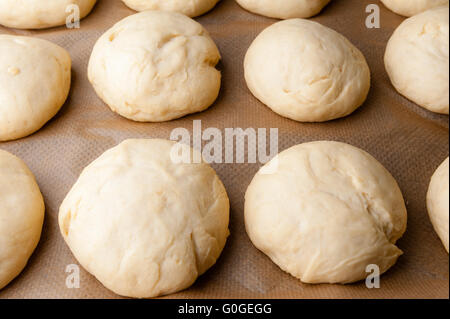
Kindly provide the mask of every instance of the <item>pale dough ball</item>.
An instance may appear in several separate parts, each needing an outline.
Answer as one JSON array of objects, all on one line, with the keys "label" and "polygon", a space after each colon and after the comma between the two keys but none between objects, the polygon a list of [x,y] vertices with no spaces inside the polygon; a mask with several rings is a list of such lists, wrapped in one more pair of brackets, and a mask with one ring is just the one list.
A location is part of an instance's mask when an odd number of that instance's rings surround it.
[{"label": "pale dough ball", "polygon": [[73,5],[77,5],[79,10],[80,19],[88,15],[96,3],[96,0],[0,0],[0,24],[11,28],[26,29],[41,29],[65,25],[68,17],[70,18],[74,15]]},{"label": "pale dough ball", "polygon": [[89,79],[100,98],[114,111],[129,119],[144,122],[157,122],[166,121],[182,117],[188,114],[205,110],[215,101],[219,93],[221,81],[221,74],[215,67],[221,58],[217,47],[204,28],[198,23],[182,14],[159,11],[146,11],[128,17],[119,22],[106,32],[96,43],[89,62],[88,73]]},{"label": "pale dough ball", "polygon": [[449,10],[447,6],[433,9],[407,19],[398,27],[388,42],[385,54],[385,67],[393,85],[399,93],[415,103],[433,112],[444,114],[449,114]]},{"label": "pale dough ball", "polygon": [[343,36],[333,30],[314,22],[301,19],[293,19],[279,22],[265,29],[253,42],[247,52],[244,63],[246,82],[253,95],[277,113],[283,116],[297,121],[308,122],[321,122],[331,120],[349,115],[365,101],[370,88],[370,71],[363,54]]},{"label": "pale dough ball", "polygon": [[[80,264],[104,285],[119,295],[142,298],[164,295],[180,291],[192,285],[195,280],[216,262],[224,246],[228,235],[229,213],[229,202],[225,188],[212,168],[204,162],[198,164],[176,163],[171,155],[174,149],[175,142],[155,139],[151,140],[142,139],[125,141],[104,153],[84,170],[62,204],[59,213],[59,223],[62,235]],[[185,150],[192,151],[188,146],[183,146]]]},{"label": "pale dough ball", "polygon": [[435,230],[442,241],[448,253],[449,250],[449,157],[438,168],[432,177],[427,195],[427,206],[429,215]]},{"label": "pale dough ball", "polygon": [[45,210],[43,198],[33,175],[24,162],[15,156],[5,151],[0,150],[0,290],[17,277],[27,264],[29,258],[35,249],[39,241],[43,224],[44,214]]},{"label": "pale dough ball", "polygon": [[276,1],[272,0],[236,0],[237,3],[245,9],[251,12],[261,15],[273,18],[285,19],[298,18],[308,18],[318,14],[331,0],[280,0]]},{"label": "pale dough ball", "polygon": [[394,12],[400,15],[408,17],[415,15],[427,10],[443,5],[448,5],[450,0],[381,0],[384,5],[389,9]]},{"label": "pale dough ball", "polygon": [[1,54],[0,65],[0,141],[6,141],[21,138],[31,134],[38,130],[57,113],[64,103],[69,93],[71,80],[71,58],[67,51],[57,45],[45,40],[29,37],[5,35],[0,35],[0,50]]},{"label": "pale dough ball", "polygon": [[178,12],[186,15],[190,17],[194,17],[199,16],[211,10],[217,4],[219,0],[192,0],[188,1],[184,0],[122,0],[127,6],[136,11],[157,10]]},{"label": "pale dough ball", "polygon": [[369,154],[355,147],[339,142],[320,141],[295,146],[281,153],[266,165],[272,166],[271,171],[258,171],[247,190],[245,198],[245,221],[247,232],[254,245],[268,256],[281,268],[306,283],[351,283],[367,278],[366,267],[373,264],[378,265],[381,274],[388,270],[402,253],[395,244],[405,231],[407,222],[407,214],[401,192],[395,180],[385,168]]}]

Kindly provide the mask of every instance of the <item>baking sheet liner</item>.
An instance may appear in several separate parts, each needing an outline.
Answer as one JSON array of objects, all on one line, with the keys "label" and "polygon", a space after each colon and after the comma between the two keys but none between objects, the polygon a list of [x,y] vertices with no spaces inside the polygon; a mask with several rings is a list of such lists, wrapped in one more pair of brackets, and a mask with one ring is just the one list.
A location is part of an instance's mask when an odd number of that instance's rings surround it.
[{"label": "baking sheet liner", "polygon": [[[135,123],[113,113],[96,95],[87,78],[87,63],[96,39],[117,21],[134,13],[119,0],[99,0],[92,13],[81,21],[81,29],[55,28],[37,31],[14,30],[0,26],[0,33],[35,36],[55,42],[68,50],[73,60],[73,82],[69,98],[57,116],[35,134],[17,141],[0,143],[0,148],[16,154],[26,162],[34,173],[45,197],[46,215],[41,241],[23,273],[0,292],[0,298],[121,298],[102,286],[93,276],[81,269],[80,289],[66,288],[66,265],[77,263],[60,235],[57,221],[58,207],[84,167],[106,150],[127,138],[169,138],[172,130],[179,127],[187,128],[192,132],[193,120],[202,120],[202,127],[229,128],[279,128],[279,151],[297,144],[317,140],[333,140],[346,142],[366,150],[379,160],[396,178],[402,190],[408,209],[408,230],[397,245],[405,252],[394,267],[381,277],[381,289],[368,289],[363,282],[350,285],[305,285],[281,270],[251,244],[244,227],[243,212],[245,190],[261,164],[212,164],[227,188],[231,203],[230,237],[219,261],[189,289],[164,298],[449,298],[449,257],[431,225],[426,210],[426,193],[431,175],[449,153],[448,116],[434,114],[419,107],[397,94],[389,81],[383,65],[383,57],[386,44],[391,34],[404,18],[389,11],[377,0],[333,0],[320,15],[311,19],[334,29],[344,35],[364,53],[372,72],[372,88],[365,104],[351,116],[326,123],[316,124],[300,123],[280,117],[255,99],[246,87],[243,72],[244,55],[252,40],[266,27],[278,21],[246,12],[232,0],[222,0],[213,11],[196,19],[208,30],[220,49],[223,59],[219,66],[223,75],[222,89],[217,102],[207,111],[164,123]],[[381,29],[366,29],[366,6],[371,3],[377,3],[381,10]]]}]

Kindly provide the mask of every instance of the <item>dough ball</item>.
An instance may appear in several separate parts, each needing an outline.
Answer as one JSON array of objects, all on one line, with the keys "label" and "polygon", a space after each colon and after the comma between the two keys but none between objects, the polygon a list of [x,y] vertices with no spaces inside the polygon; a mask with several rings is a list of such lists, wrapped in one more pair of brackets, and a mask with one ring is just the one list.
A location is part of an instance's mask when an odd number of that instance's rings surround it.
[{"label": "dough ball", "polygon": [[[136,140],[127,140],[103,154],[85,169],[61,205],[59,216],[59,223],[62,235],[80,264],[104,285],[119,295],[141,298],[154,297],[177,292],[191,286],[198,276],[214,265],[224,247],[228,235],[229,213],[229,202],[225,188],[212,168],[207,163],[193,164],[176,164],[171,155],[175,142],[155,139],[151,140]],[[183,146],[183,150],[192,151],[188,146]]]},{"label": "dough ball", "polygon": [[112,110],[129,119],[144,122],[156,122],[167,121],[207,109],[216,99],[220,91],[221,74],[215,67],[221,58],[217,47],[204,28],[197,22],[181,14],[161,11],[146,11],[128,17],[119,22],[106,32],[96,43],[89,62],[88,77],[98,95]]},{"label": "dough ball", "polygon": [[318,14],[331,0],[284,0],[280,1],[268,0],[236,0],[238,4],[248,11],[261,15],[273,18],[285,19],[298,18],[308,18]]},{"label": "dough ball", "polygon": [[38,130],[57,113],[64,103],[69,93],[71,80],[71,59],[69,53],[59,46],[48,41],[29,37],[5,35],[0,35],[0,50],[1,54],[0,65],[0,141],[6,141],[21,138],[31,134]]},{"label": "dough ball", "polygon": [[405,20],[396,30],[388,42],[385,55],[385,67],[393,85],[399,93],[415,103],[433,112],[449,115],[449,6],[429,10]]},{"label": "dough ball", "polygon": [[253,95],[277,113],[285,117],[302,122],[321,122],[331,120],[349,115],[365,101],[370,88],[370,71],[363,54],[343,36],[332,30],[315,22],[299,19],[293,19],[279,22],[265,29],[252,43],[246,55],[244,64],[246,82]]},{"label": "dough ball", "polygon": [[192,0],[188,1],[184,0],[122,0],[127,6],[136,11],[157,10],[178,12],[186,15],[190,17],[194,17],[199,16],[211,10],[217,4],[219,0]]},{"label": "dough ball", "polygon": [[439,167],[434,174],[431,180],[427,195],[427,207],[430,218],[435,230],[441,239],[448,253],[449,250],[449,158],[447,158]]},{"label": "dough ball", "polygon": [[68,17],[72,18],[74,11],[70,5],[77,5],[79,9],[80,19],[88,15],[96,3],[96,0],[0,0],[0,24],[11,28],[26,29],[41,29],[65,25]]},{"label": "dough ball", "polygon": [[33,175],[24,162],[15,156],[5,151],[0,150],[0,290],[4,287],[16,277],[25,267],[29,258],[38,244],[42,229],[45,209],[43,198]]},{"label": "dough ball", "polygon": [[351,283],[367,278],[366,267],[372,264],[378,265],[381,274],[388,270],[402,253],[394,244],[406,230],[407,214],[401,192],[395,180],[385,168],[369,154],[355,147],[339,142],[320,141],[295,146],[281,153],[266,165],[277,167],[271,174],[261,171],[257,173],[247,190],[245,198],[245,220],[247,232],[254,245],[268,256],[281,268],[306,283]]},{"label": "dough ball", "polygon": [[437,7],[443,5],[448,5],[450,0],[381,0],[384,5],[389,9],[394,12],[400,15],[408,17],[418,14],[429,9]]}]

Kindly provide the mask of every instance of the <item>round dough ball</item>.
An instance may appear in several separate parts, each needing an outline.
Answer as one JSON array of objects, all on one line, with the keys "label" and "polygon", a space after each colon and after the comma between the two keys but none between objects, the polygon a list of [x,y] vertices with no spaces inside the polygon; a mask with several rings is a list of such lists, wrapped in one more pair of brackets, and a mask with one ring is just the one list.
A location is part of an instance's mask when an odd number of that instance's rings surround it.
[{"label": "round dough ball", "polygon": [[302,122],[321,122],[331,120],[349,115],[365,101],[370,88],[370,71],[363,54],[343,36],[333,30],[314,22],[301,19],[293,19],[279,22],[265,29],[252,43],[245,57],[244,65],[246,82],[253,95],[277,113],[285,117]]},{"label": "round dough ball", "polygon": [[162,122],[182,117],[188,114],[203,111],[213,104],[219,93],[221,81],[221,74],[215,67],[220,59],[219,50],[204,28],[198,23],[182,14],[162,11],[146,11],[125,18],[110,29],[97,41],[89,61],[88,76],[98,95],[112,110],[129,119],[144,122]]},{"label": "round dough ball", "polygon": [[184,14],[190,17],[196,17],[201,15],[211,10],[217,4],[219,0],[193,0],[189,1],[181,0],[122,0],[127,6],[136,11],[157,10],[177,12]]},{"label": "round dough ball", "polygon": [[438,168],[432,177],[427,195],[427,206],[429,215],[435,230],[442,241],[448,253],[449,250],[449,157]]},{"label": "round dough ball", "polygon": [[27,136],[38,130],[57,113],[64,103],[69,93],[71,80],[71,58],[67,51],[57,45],[45,40],[29,37],[5,35],[0,35],[0,51],[2,55],[0,62],[0,141],[12,140]]},{"label": "round dough ball", "polygon": [[443,5],[448,5],[450,0],[381,0],[384,5],[389,9],[394,12],[400,15],[408,17],[415,15],[427,10]]},{"label": "round dough ball", "polygon": [[268,163],[272,168],[271,174],[260,170],[255,176],[247,190],[245,198],[245,220],[247,232],[254,245],[268,256],[281,268],[306,283],[351,283],[367,278],[366,267],[372,264],[378,265],[381,274],[388,270],[402,253],[394,244],[406,230],[407,214],[401,192],[395,180],[385,168],[369,154],[355,147],[339,142],[320,141],[295,146],[281,153]]},{"label": "round dough ball", "polygon": [[79,9],[80,19],[85,17],[90,13],[96,2],[96,0],[0,0],[0,24],[11,28],[26,29],[41,29],[65,25],[68,17],[72,17],[74,13],[73,8],[68,6],[77,5]]},{"label": "round dough ball", "polygon": [[245,9],[251,12],[268,17],[281,19],[302,18],[308,18],[318,14],[331,0],[285,0],[281,1],[265,0],[236,0],[237,3]]},{"label": "round dough ball", "polygon": [[405,20],[396,30],[388,42],[385,55],[385,67],[393,85],[399,93],[415,103],[433,112],[449,115],[449,6],[429,10]]},{"label": "round dough ball", "polygon": [[[155,139],[151,140],[142,139],[125,141],[104,153],[84,170],[62,204],[59,213],[59,223],[62,235],[80,264],[98,279],[105,286],[119,295],[141,298],[155,297],[180,291],[192,285],[196,279],[214,264],[220,255],[229,234],[229,202],[225,188],[212,168],[204,162],[198,164],[178,163],[171,156],[175,142]],[[181,147],[186,153],[193,150],[185,145]]]},{"label": "round dough ball", "polygon": [[0,290],[4,287],[16,277],[25,267],[29,258],[35,249],[39,241],[43,224],[44,214],[45,210],[43,198],[33,175],[24,162],[15,156],[5,151],[0,150]]}]

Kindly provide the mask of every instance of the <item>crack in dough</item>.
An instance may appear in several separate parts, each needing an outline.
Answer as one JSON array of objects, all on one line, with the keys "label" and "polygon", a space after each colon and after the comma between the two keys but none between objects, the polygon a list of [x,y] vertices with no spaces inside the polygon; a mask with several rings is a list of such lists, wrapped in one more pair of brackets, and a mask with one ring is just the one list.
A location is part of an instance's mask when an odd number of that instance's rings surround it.
[{"label": "crack in dough", "polygon": [[370,88],[370,71],[363,54],[344,37],[333,30],[314,22],[302,19],[293,19],[279,22],[265,29],[252,43],[246,54],[244,64],[246,82],[249,89],[256,98],[280,115],[300,122],[324,122],[349,115],[365,101]]},{"label": "crack in dough", "polygon": [[374,264],[379,265],[381,274],[388,270],[403,252],[394,245],[406,230],[407,216],[406,209],[400,189],[392,176],[378,161],[364,151],[345,143],[321,141],[298,145],[280,153],[276,158],[278,169],[272,174],[257,173],[248,188],[245,197],[245,221],[247,233],[255,246],[267,255],[281,268],[306,283],[350,283],[364,279],[367,275],[365,271],[367,265]]},{"label": "crack in dough", "polygon": [[215,68],[221,57],[217,47],[204,28],[193,20],[180,14],[171,12],[147,11],[130,16],[119,22],[104,34],[96,43],[90,58],[88,69],[88,77],[98,95],[112,110],[129,119],[144,122],[159,122],[173,120],[192,113],[203,111],[213,104],[219,94],[221,83],[221,73]]},{"label": "crack in dough", "polygon": [[82,171],[79,178],[62,203],[59,214],[59,223],[62,235],[78,261],[105,286],[119,295],[142,298],[153,297],[173,293],[189,287],[196,279],[214,264],[220,255],[229,234],[229,200],[223,185],[213,169],[205,162],[198,164],[176,164],[171,161],[170,154],[175,141],[156,140],[127,140],[107,151]]}]

